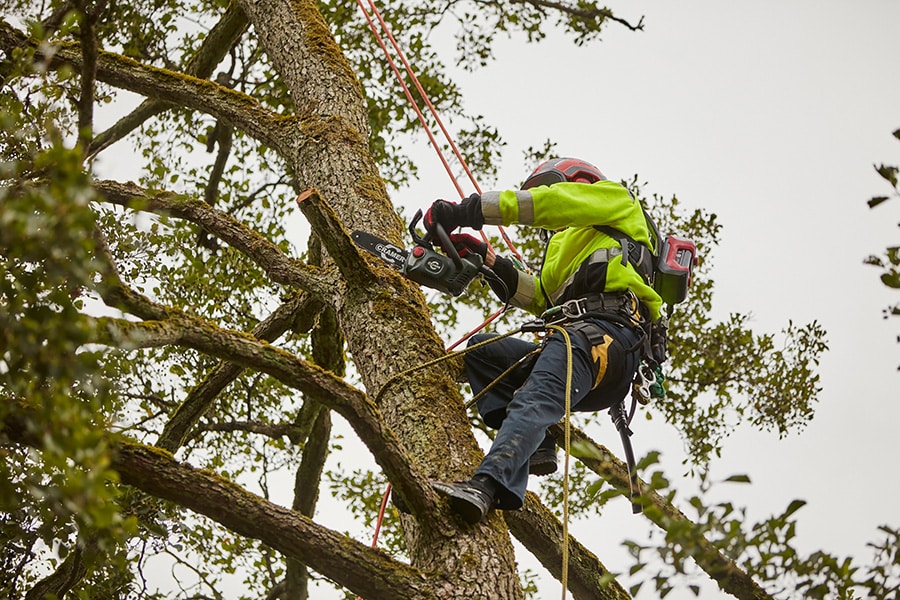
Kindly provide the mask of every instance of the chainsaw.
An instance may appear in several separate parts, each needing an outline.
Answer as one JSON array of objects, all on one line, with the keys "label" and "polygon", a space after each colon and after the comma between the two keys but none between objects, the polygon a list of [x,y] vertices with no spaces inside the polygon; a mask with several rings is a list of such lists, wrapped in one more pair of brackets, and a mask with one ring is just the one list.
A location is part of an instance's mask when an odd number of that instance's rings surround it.
[{"label": "chainsaw", "polygon": [[422,211],[418,210],[408,228],[414,244],[411,250],[406,250],[364,231],[355,231],[350,235],[357,245],[374,255],[409,279],[423,286],[456,296],[465,291],[473,279],[480,274],[492,276],[493,272],[483,265],[483,260],[481,256],[473,252],[461,257],[444,228],[440,224],[436,224],[435,231],[443,253],[435,251],[430,233],[423,238],[415,229],[422,216]]}]

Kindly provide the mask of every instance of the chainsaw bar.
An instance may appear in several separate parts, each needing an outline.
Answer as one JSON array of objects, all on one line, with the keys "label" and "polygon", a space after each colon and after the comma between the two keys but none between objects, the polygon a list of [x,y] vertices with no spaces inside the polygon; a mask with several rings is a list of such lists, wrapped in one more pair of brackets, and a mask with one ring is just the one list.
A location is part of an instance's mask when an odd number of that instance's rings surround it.
[{"label": "chainsaw bar", "polygon": [[351,236],[355,243],[363,249],[378,257],[387,265],[395,269],[407,278],[423,286],[456,296],[462,293],[483,268],[483,261],[480,255],[472,254],[464,258],[455,253],[453,258],[434,250],[428,242],[414,235],[415,246],[409,251],[395,245],[364,231],[354,231]]},{"label": "chainsaw bar", "polygon": [[407,261],[408,251],[392,244],[382,239],[367,232],[357,230],[352,232],[351,236],[355,243],[363,249],[378,257],[385,263],[398,271],[403,272]]}]

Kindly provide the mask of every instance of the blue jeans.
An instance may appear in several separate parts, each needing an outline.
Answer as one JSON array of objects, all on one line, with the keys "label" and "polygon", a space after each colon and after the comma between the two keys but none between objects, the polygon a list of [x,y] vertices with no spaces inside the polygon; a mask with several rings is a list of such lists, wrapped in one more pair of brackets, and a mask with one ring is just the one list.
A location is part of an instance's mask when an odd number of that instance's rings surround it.
[{"label": "blue jeans", "polygon": [[[546,431],[565,416],[567,357],[565,340],[558,331],[546,338],[539,354],[504,377],[477,402],[478,410],[486,425],[499,430],[490,449],[475,474],[491,476],[500,486],[497,497],[499,509],[512,510],[522,507],[527,486],[529,459],[539,447],[555,444]],[[640,332],[615,322],[589,318],[586,322],[599,328],[600,343],[596,336],[593,343],[583,334],[567,326],[572,348],[571,410],[589,412],[607,409],[623,399],[628,393],[640,360]],[[539,346],[510,336],[465,354],[466,373],[474,393],[478,393],[508,368]],[[470,338],[469,345],[489,339],[496,334],[480,334]]]}]

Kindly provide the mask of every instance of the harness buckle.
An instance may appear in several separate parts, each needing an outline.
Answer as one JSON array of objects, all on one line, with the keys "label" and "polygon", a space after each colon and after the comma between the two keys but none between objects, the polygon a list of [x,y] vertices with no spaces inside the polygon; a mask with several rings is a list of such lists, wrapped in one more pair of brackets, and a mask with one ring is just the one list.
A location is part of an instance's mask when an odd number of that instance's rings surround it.
[{"label": "harness buckle", "polygon": [[559,306],[563,315],[569,319],[577,319],[579,318],[588,312],[587,303],[585,298],[578,298],[567,301]]}]

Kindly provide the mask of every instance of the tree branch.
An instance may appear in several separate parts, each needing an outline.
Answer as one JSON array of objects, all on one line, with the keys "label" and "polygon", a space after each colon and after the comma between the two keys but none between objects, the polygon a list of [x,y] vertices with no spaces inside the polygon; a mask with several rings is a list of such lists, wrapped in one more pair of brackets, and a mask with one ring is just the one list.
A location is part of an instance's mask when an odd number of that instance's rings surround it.
[{"label": "tree branch", "polygon": [[[304,444],[301,462],[295,474],[293,509],[310,517],[314,516],[322,480],[322,475],[330,449],[330,440],[332,424],[330,411],[326,407],[314,402],[305,402],[296,420],[295,424],[310,423],[306,439],[291,439],[296,444]],[[317,364],[342,377],[346,374],[346,365],[343,353],[345,342],[334,311],[327,306],[321,313],[311,336],[313,361]],[[287,598],[304,600],[308,598],[309,574],[305,565],[293,559],[286,559],[285,583]],[[318,236],[313,234],[310,241],[310,263],[320,266],[323,258]]]},{"label": "tree branch", "polygon": [[[244,369],[239,365],[224,361],[213,368],[200,384],[190,391],[188,395],[168,421],[158,439],[157,446],[174,453],[184,442],[190,431],[207,411],[221,391],[237,378]],[[311,322],[312,318],[322,309],[322,303],[306,294],[298,292],[251,331],[253,337],[270,342],[275,341],[285,332],[300,323]]]},{"label": "tree branch", "polygon": [[[163,100],[211,115],[226,122],[286,156],[302,134],[298,119],[279,115],[266,110],[255,98],[210,81],[147,65],[113,53],[99,51],[97,58],[96,76],[98,80],[152,98]],[[12,27],[4,20],[0,19],[0,50],[10,53],[17,48],[32,48],[37,58],[48,60],[52,69],[68,63],[81,71],[84,66],[79,44],[57,43],[48,51],[34,40]]]},{"label": "tree branch", "polygon": [[104,233],[96,226],[93,233],[95,245],[95,256],[98,261],[101,278],[97,290],[101,297],[108,306],[119,309],[147,320],[161,320],[166,318],[166,309],[128,287],[122,280],[114,258],[111,253]]},{"label": "tree branch", "polygon": [[377,406],[364,394],[333,374],[302,360],[290,353],[246,334],[218,328],[199,318],[190,316],[170,308],[167,320],[138,323],[122,319],[104,318],[96,319],[96,342],[118,347],[131,348],[174,344],[191,348],[230,362],[267,373],[290,387],[304,392],[310,398],[335,410],[346,419],[373,454],[376,461],[397,488],[415,514],[435,516],[440,513],[438,500],[424,476],[413,467],[413,462],[394,434],[387,426]]},{"label": "tree branch", "polygon": [[320,298],[329,298],[334,294],[336,281],[326,277],[328,271],[307,265],[301,261],[288,257],[276,245],[224,212],[213,208],[201,200],[168,192],[150,192],[130,183],[122,183],[108,180],[94,181],[94,188],[111,203],[134,209],[176,216],[197,224],[245,254],[260,266],[275,282],[298,287]]},{"label": "tree branch", "polygon": [[[293,509],[312,518],[315,512],[323,473],[330,446],[331,418],[329,410],[323,406],[317,405],[311,409],[315,414],[315,420],[303,452],[303,457],[295,475]],[[308,589],[309,575],[304,564],[289,557],[286,562],[285,584],[288,598],[308,599]]]},{"label": "tree branch", "polygon": [[178,463],[168,456],[152,448],[127,442],[120,445],[112,466],[120,473],[122,481],[152,495],[172,501],[211,518],[239,534],[259,540],[287,556],[294,557],[347,588],[370,599],[423,598],[436,598],[433,589],[442,583],[433,573],[426,578],[414,568],[390,558],[383,553],[319,525],[296,512],[268,502],[209,472]]},{"label": "tree branch", "polygon": [[[700,550],[694,557],[698,565],[713,579],[718,583],[722,590],[742,600],[771,600],[771,596],[762,589],[740,566],[724,555],[703,536],[699,535],[694,542]],[[630,497],[630,481],[627,465],[616,458],[610,450],[592,440],[582,431],[575,427],[570,427],[571,444],[585,444],[595,447],[601,459],[586,457],[578,458],[584,465],[608,482],[626,497]],[[641,491],[641,500],[645,506],[644,515],[665,531],[680,523],[694,524],[678,509],[652,489],[646,482],[640,481]],[[564,432],[561,425],[555,425],[552,429],[558,439],[564,439]]]},{"label": "tree branch", "polygon": [[[210,518],[240,535],[259,540],[287,556],[295,558],[357,594],[363,594],[370,600],[393,600],[397,598],[438,599],[435,590],[448,583],[432,572],[426,576],[413,567],[395,560],[383,553],[318,524],[296,512],[269,502],[207,470],[202,470],[177,462],[166,451],[124,440],[112,442],[115,451],[111,463],[123,482],[153,496],[171,501]],[[15,442],[41,448],[41,436],[29,428],[27,416],[7,414],[0,423],[0,434]]]},{"label": "tree branch", "polygon": [[310,223],[314,232],[345,279],[356,282],[360,285],[374,281],[375,277],[371,268],[364,258],[363,254],[348,233],[333,210],[320,196],[316,190],[311,189],[301,192],[296,199],[299,206],[304,215]]},{"label": "tree branch", "polygon": [[66,558],[55,571],[39,581],[25,594],[25,600],[42,600],[49,595],[53,597],[63,598],[85,575],[88,570],[88,565],[85,560],[85,555],[97,552],[96,541],[88,536],[79,535],[78,539]]},{"label": "tree branch", "polygon": [[605,20],[610,20],[618,23],[633,31],[643,30],[643,16],[637,24],[632,24],[628,21],[616,16],[609,8],[584,7],[581,2],[574,5],[563,2],[550,0],[512,0],[516,3],[529,5],[539,8],[548,8],[583,21],[598,21],[601,23]]},{"label": "tree branch", "polygon": [[80,29],[79,34],[83,63],[83,67],[80,79],[80,96],[77,103],[78,107],[78,139],[86,148],[92,137],[96,66],[98,51],[96,35],[94,26],[107,5],[108,0],[102,0],[90,7],[86,5],[83,0],[79,0],[76,4],[80,15]]},{"label": "tree branch", "polygon": [[227,421],[201,424],[195,428],[195,434],[203,431],[216,432],[224,432],[228,433],[237,432],[253,433],[258,434],[274,439],[296,435],[298,429],[296,425],[292,423],[265,423],[249,421]]},{"label": "tree branch", "polygon": [[[248,23],[245,13],[236,2],[231,2],[219,22],[211,28],[199,49],[192,57],[183,72],[201,79],[209,79],[213,70],[243,35],[247,29]],[[89,156],[93,156],[130,133],[148,119],[166,110],[172,103],[153,98],[146,100],[133,111],[95,138],[88,149]]]},{"label": "tree branch", "polygon": [[542,505],[534,493],[528,492],[523,510],[505,512],[504,517],[512,533],[541,563],[559,581],[562,576],[562,548],[564,543],[568,543],[568,589],[576,600],[622,600],[630,598],[630,594],[615,580],[599,559],[572,536],[565,540],[562,525],[555,515]]}]

